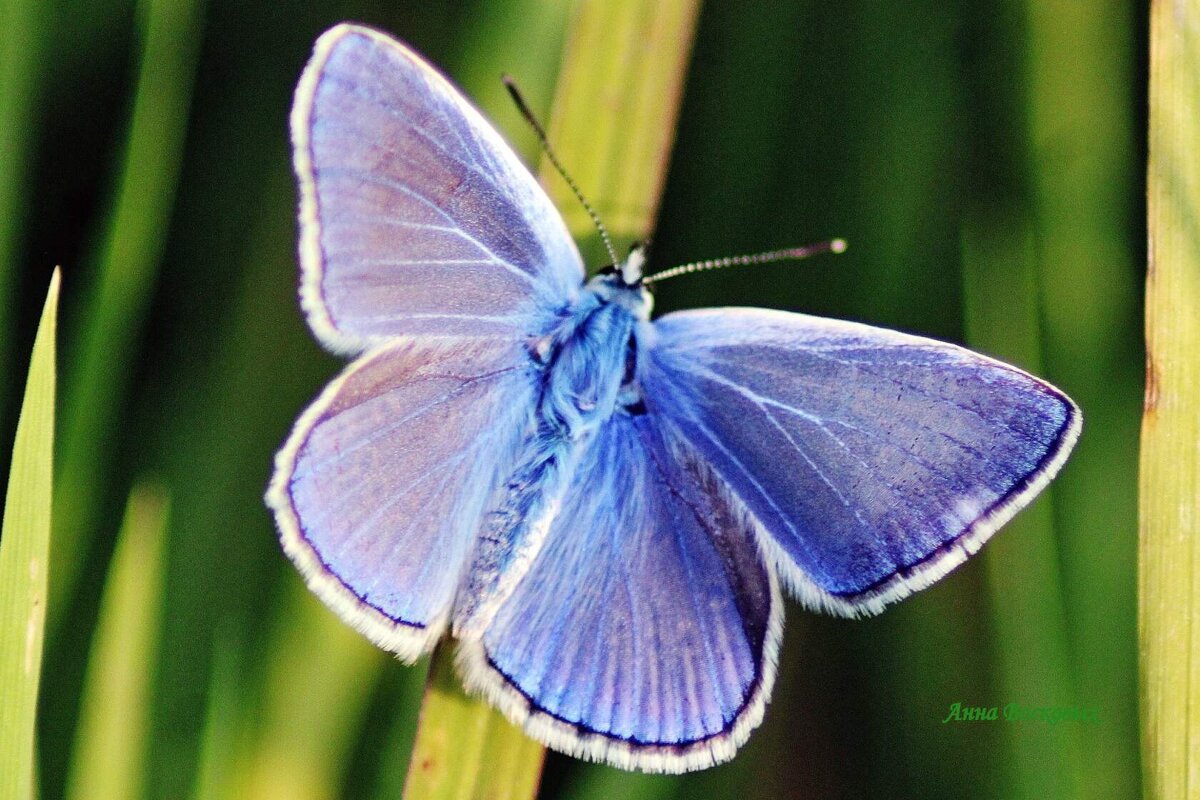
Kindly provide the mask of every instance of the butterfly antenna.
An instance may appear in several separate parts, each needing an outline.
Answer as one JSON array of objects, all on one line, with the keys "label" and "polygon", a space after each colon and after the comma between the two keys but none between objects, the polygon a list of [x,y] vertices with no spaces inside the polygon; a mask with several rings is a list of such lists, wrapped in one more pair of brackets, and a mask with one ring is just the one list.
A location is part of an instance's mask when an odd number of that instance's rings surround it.
[{"label": "butterfly antenna", "polygon": [[787,260],[797,260],[824,253],[840,254],[846,250],[847,244],[845,240],[839,238],[802,247],[784,249],[748,255],[744,255],[694,262],[666,269],[644,278],[643,283],[650,284],[687,274],[730,267],[772,263]]},{"label": "butterfly antenna", "polygon": [[546,156],[568,185],[591,219],[602,239],[614,266],[621,264],[617,257],[608,231],[591,205],[584,196],[578,186],[565,170],[552,149],[545,131],[528,106],[512,78],[503,74],[502,80],[519,111],[534,131]]}]

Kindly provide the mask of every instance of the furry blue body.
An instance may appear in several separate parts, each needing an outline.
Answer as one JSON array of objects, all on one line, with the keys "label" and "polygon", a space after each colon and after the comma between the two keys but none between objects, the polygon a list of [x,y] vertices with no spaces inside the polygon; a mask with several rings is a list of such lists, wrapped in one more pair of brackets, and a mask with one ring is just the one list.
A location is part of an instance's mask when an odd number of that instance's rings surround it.
[{"label": "furry blue body", "polygon": [[639,326],[646,324],[652,304],[649,294],[638,283],[641,274],[629,275],[635,285],[627,285],[619,272],[594,277],[550,332],[528,343],[540,393],[510,475],[497,489],[455,607],[455,633],[460,636],[481,635],[496,611],[525,573],[543,543],[548,524],[574,474],[581,452],[589,445],[595,433],[616,413],[641,413],[641,400],[636,378]]}]

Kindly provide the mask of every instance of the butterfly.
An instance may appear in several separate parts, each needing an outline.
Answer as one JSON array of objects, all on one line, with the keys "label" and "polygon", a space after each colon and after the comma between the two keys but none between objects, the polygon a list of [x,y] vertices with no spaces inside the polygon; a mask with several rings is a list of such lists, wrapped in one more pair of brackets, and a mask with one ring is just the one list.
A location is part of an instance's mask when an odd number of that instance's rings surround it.
[{"label": "butterfly", "polygon": [[291,128],[300,194],[301,303],[312,331],[327,349],[356,357],[301,416],[279,454],[266,498],[287,552],[317,596],[371,641],[411,663],[449,633],[457,640],[455,663],[465,684],[550,748],[625,768],[675,773],[730,760],[762,718],[775,679],[785,590],[811,609],[849,616],[874,614],[959,566],[1048,483],[1063,464],[1080,431],[1081,413],[1066,395],[1037,377],[956,346],[861,324],[751,307],[675,311],[652,321],[641,252],[589,279],[563,220],[531,174],[485,119],[443,76],[405,45],[374,29],[343,23],[321,36],[296,91]]}]

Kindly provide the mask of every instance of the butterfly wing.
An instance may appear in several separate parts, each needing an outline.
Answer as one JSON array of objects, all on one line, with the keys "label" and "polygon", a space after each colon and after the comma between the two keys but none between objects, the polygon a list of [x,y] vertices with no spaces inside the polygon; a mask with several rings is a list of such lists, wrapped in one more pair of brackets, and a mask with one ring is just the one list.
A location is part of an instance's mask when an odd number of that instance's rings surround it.
[{"label": "butterfly wing", "polygon": [[443,76],[401,43],[375,30],[343,23],[321,36],[297,89],[291,120],[295,169],[300,183],[302,302],[315,335],[333,351],[354,353],[391,336],[408,335],[524,337],[540,333],[579,291],[584,274],[579,253],[551,201],[499,135]]},{"label": "butterfly wing", "polygon": [[760,720],[772,685],[782,620],[781,600],[773,571],[761,557],[750,522],[722,500],[709,470],[682,441],[666,438],[649,417],[618,414],[603,427],[585,450],[540,554],[479,640],[460,643],[458,663],[467,686],[484,694],[530,734],[558,750],[627,768],[670,773],[705,767],[730,758]]},{"label": "butterfly wing", "polygon": [[952,345],[859,324],[758,309],[711,309],[668,314],[655,323],[656,338],[648,350],[643,380],[646,407],[695,445],[757,522],[764,544],[786,585],[807,605],[843,614],[877,613],[886,605],[928,585],[962,562],[1044,487],[1063,464],[1078,435],[1082,416],[1061,391],[1019,370]]},{"label": "butterfly wing", "polygon": [[427,339],[395,341],[371,351],[351,364],[303,414],[278,457],[267,499],[281,532],[283,544],[314,592],[343,618],[379,645],[410,661],[431,649],[446,627],[451,605],[500,473],[511,466],[533,409],[536,374],[521,345],[498,339]]}]

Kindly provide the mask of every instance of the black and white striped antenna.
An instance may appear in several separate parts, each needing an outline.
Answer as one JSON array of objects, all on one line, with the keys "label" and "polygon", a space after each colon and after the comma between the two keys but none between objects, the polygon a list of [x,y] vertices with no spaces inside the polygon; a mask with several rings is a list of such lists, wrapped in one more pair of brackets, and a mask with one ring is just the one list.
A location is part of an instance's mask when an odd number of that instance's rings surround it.
[{"label": "black and white striped antenna", "polygon": [[777,250],[755,254],[735,256],[694,262],[662,270],[644,278],[642,283],[651,284],[690,273],[735,267],[773,263],[786,260],[798,260],[825,253],[841,254],[846,250],[847,244],[844,239],[837,238],[807,246]]},{"label": "black and white striped antenna", "polygon": [[534,131],[548,159],[570,188],[589,216],[597,229],[614,266],[618,266],[622,263],[618,259],[608,231],[591,205],[584,196],[576,183],[569,175],[559,161],[550,144],[546,132],[531,111],[512,78],[506,74],[502,76],[503,82],[519,111]]}]

